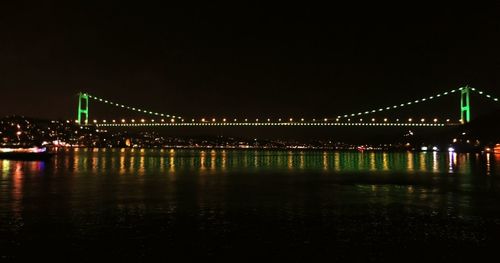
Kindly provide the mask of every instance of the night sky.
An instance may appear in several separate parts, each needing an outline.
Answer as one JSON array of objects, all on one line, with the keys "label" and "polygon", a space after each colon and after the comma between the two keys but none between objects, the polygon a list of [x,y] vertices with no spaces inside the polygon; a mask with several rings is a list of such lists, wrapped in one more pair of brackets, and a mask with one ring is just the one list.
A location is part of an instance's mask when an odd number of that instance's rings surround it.
[{"label": "night sky", "polygon": [[[77,92],[84,91],[122,103],[186,117],[236,116],[263,117],[267,116],[328,117],[419,98],[467,84],[494,94],[500,94],[500,26],[499,5],[420,4],[416,1],[405,5],[361,3],[325,6],[287,3],[276,5],[253,3],[232,5],[192,4],[183,7],[157,3],[111,1],[60,1],[35,1],[22,4],[17,1],[0,4],[0,86],[2,97],[0,115],[22,114],[27,116],[47,118],[76,118]],[[94,116],[105,116],[106,107],[95,107]],[[436,105],[436,111],[442,107],[458,109],[456,105]]]}]

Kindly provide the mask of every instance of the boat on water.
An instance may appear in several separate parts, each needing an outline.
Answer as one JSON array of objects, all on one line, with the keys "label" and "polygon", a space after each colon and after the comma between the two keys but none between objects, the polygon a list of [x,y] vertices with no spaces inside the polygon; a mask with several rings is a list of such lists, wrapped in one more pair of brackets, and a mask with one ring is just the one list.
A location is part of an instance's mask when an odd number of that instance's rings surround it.
[{"label": "boat on water", "polygon": [[46,160],[50,159],[53,155],[53,153],[49,152],[46,147],[41,147],[19,148],[4,148],[0,147],[0,159],[19,160]]}]

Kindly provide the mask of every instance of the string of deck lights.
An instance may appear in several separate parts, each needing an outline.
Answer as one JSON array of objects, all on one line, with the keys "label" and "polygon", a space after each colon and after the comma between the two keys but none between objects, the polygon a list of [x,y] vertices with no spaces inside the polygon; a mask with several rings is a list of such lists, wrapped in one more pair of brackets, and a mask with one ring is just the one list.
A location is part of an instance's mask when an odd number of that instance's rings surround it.
[{"label": "string of deck lights", "polygon": [[[198,119],[200,120],[193,119],[189,122],[185,122],[183,118],[179,125],[185,125],[181,123],[192,123],[187,125],[199,125],[213,123],[224,125],[251,125],[255,124],[262,125],[290,125],[291,122],[294,125],[310,124],[319,125],[330,125],[330,123],[363,123],[363,120],[366,123],[403,123],[404,120],[383,118],[378,121],[374,118],[367,120],[362,118],[353,120],[349,118],[343,121],[339,119],[332,121],[326,118],[321,120],[314,119],[310,120],[303,119],[295,120],[293,118],[285,119],[281,118],[277,119],[258,119],[251,120],[247,118],[239,120],[240,119],[233,119],[223,118],[218,120],[215,118],[210,119],[204,118]],[[153,124],[158,123],[158,125],[177,125],[175,120],[171,119],[170,121],[164,119],[158,120],[153,119],[149,120],[145,119],[132,119],[128,120],[124,119],[119,120],[113,119],[109,121],[107,120],[95,120],[92,122],[97,125],[109,123],[134,124]],[[423,118],[419,119],[409,118],[406,120],[409,124],[413,122],[418,123],[417,119],[422,123],[428,122],[429,123],[439,123],[438,117],[430,120]],[[443,123],[452,125],[455,123],[448,118]]]},{"label": "string of deck lights", "polygon": [[178,119],[182,119],[182,117],[169,115],[170,114],[165,114],[151,111],[145,110],[135,107],[125,105],[113,102],[112,101],[97,97],[98,96],[91,95],[87,93],[88,97],[97,101],[112,105],[121,108],[138,112],[145,113],[151,115],[169,118]]},{"label": "string of deck lights", "polygon": [[99,127],[138,127],[151,126],[149,127],[158,126],[395,126],[418,127],[440,127],[452,125],[458,125],[458,123],[391,123],[370,123],[348,122],[318,122],[314,123],[308,122],[303,123],[301,122],[235,122],[194,122],[196,123],[184,122],[177,123],[173,122],[167,122],[163,123],[97,123],[96,126]]}]

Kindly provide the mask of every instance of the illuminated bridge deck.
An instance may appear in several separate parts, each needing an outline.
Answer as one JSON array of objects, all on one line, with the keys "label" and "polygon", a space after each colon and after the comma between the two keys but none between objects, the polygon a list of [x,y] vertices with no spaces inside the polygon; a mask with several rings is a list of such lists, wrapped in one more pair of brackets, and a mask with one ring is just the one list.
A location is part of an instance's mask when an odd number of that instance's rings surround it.
[{"label": "illuminated bridge deck", "polygon": [[192,127],[227,126],[278,126],[282,127],[303,126],[354,126],[395,127],[440,127],[460,125],[460,123],[424,123],[410,122],[406,123],[392,122],[369,122],[365,123],[359,122],[156,122],[154,123],[148,122],[126,123],[111,122],[107,123],[95,123],[94,125],[98,127],[171,127]]}]

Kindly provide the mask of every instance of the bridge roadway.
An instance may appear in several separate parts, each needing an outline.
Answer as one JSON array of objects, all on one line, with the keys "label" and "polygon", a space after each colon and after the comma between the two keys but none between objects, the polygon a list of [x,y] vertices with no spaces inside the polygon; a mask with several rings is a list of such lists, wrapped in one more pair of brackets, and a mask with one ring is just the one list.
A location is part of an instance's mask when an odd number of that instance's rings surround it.
[{"label": "bridge roadway", "polygon": [[432,128],[461,125],[458,123],[437,123],[407,122],[403,123],[397,122],[365,122],[367,123],[359,122],[210,122],[205,122],[129,122],[124,123],[114,122],[109,122],[93,123],[97,127],[189,127],[196,126],[200,127],[221,126],[288,126],[286,127],[295,126],[316,126],[314,127],[323,126],[355,126],[396,127],[427,127]]}]

